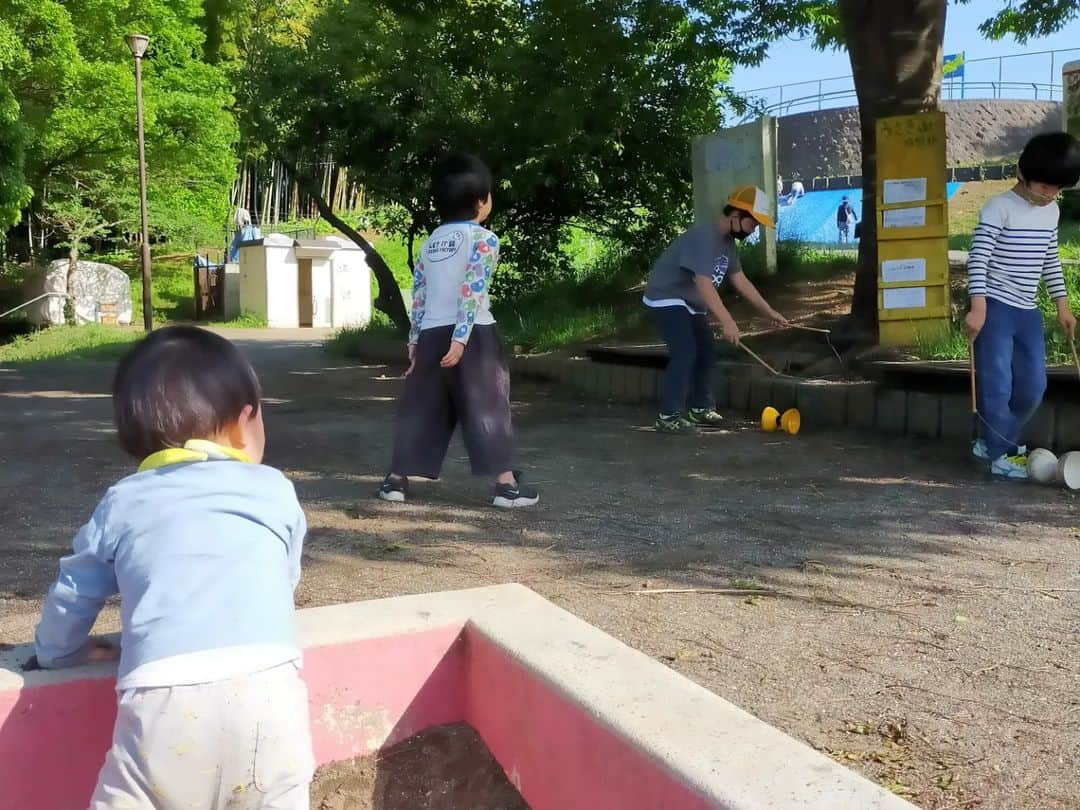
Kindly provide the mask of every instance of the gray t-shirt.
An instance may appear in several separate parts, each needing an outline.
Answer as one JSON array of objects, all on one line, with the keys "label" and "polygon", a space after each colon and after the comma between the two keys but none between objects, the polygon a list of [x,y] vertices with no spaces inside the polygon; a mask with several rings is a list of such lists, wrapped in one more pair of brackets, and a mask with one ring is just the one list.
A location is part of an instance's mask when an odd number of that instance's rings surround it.
[{"label": "gray t-shirt", "polygon": [[651,307],[684,306],[696,313],[705,313],[706,307],[695,285],[694,276],[709,277],[718,289],[727,277],[742,272],[736,241],[729,235],[721,235],[712,223],[694,226],[674,240],[655,262],[649,275],[644,296],[645,304]]}]

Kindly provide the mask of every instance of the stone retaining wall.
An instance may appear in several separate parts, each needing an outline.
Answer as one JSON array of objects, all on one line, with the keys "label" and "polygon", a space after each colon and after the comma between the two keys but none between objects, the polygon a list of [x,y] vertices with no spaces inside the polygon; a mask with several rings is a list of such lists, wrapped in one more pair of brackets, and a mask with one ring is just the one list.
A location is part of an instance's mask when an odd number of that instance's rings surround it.
[{"label": "stone retaining wall", "polygon": [[[1037,133],[1062,128],[1062,115],[1060,102],[979,99],[944,101],[941,106],[947,117],[947,166],[954,167],[980,164],[990,161],[1014,161],[1028,139]],[[861,137],[858,107],[848,107],[804,112],[782,117],[779,122],[778,157],[780,173],[787,182],[796,174],[805,181],[815,177],[835,177],[861,174]]]},{"label": "stone retaining wall", "polygon": [[[720,363],[716,395],[718,407],[743,413],[757,419],[767,404],[782,410],[795,406],[801,411],[803,431],[847,427],[926,439],[970,440],[974,423],[968,394],[934,393],[886,387],[873,382],[831,382],[771,376],[755,365]],[[515,356],[510,363],[514,378],[553,383],[587,400],[614,402],[631,405],[652,406],[658,401],[663,369],[607,363],[554,354]],[[1025,438],[1030,447],[1044,447],[1059,452],[1080,448],[1080,405],[1063,401],[1046,401],[1033,420]]]},{"label": "stone retaining wall", "polygon": [[[796,406],[802,413],[802,431],[842,428],[871,430],[892,435],[962,442],[971,438],[973,423],[969,396],[965,393],[934,393],[883,386],[870,381],[834,382],[771,376],[757,365],[738,363],[720,363],[716,395],[718,409],[740,412],[756,419],[767,404],[782,409]],[[587,401],[608,402],[652,408],[658,403],[663,368],[600,362],[563,353],[552,353],[514,356],[510,359],[512,379],[551,384]],[[1045,447],[1059,453],[1080,448],[1080,403],[1068,400],[1046,400],[1029,426],[1025,440],[1030,447]],[[379,361],[405,364],[405,354],[400,342],[372,341],[364,350],[365,357]]]}]

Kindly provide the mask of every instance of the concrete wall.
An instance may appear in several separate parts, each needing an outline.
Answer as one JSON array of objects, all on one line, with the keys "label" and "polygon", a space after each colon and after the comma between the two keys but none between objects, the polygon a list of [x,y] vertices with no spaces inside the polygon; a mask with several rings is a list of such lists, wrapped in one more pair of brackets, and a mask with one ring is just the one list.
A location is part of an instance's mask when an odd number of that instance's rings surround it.
[{"label": "concrete wall", "polygon": [[[1001,100],[944,101],[941,105],[947,116],[947,166],[972,165],[994,160],[1014,161],[1028,139],[1039,132],[1062,127],[1061,105],[1056,102]],[[779,119],[778,159],[781,174],[787,182],[796,172],[805,180],[818,176],[861,175],[861,139],[858,108],[850,107],[796,114]]]},{"label": "concrete wall", "polygon": [[[702,136],[693,141],[691,156],[695,212],[695,219],[698,224],[712,221],[722,211],[730,194],[740,186],[751,185],[763,188],[770,203],[770,214],[776,215],[778,204],[774,172],[777,132],[775,118],[765,117],[753,122]],[[776,229],[766,228],[757,249],[764,251],[764,265],[769,273],[775,272],[777,267]]]},{"label": "concrete wall", "polygon": [[[475,728],[527,802],[537,810],[652,810],[656,808],[754,810],[771,807],[799,810],[910,810],[913,806],[516,584],[451,593],[429,594],[301,611],[298,618],[305,647],[304,677],[310,692],[311,725],[318,764],[347,759],[386,747],[431,725],[464,721]],[[57,672],[21,673],[18,666],[33,650],[21,647],[0,652],[0,807],[22,810],[84,810],[109,743],[116,702],[112,664]]]},{"label": "concrete wall", "polygon": [[1067,130],[1076,137],[1080,137],[1080,60],[1070,62],[1063,66],[1062,77],[1064,101],[1063,124]]},{"label": "concrete wall", "polygon": [[239,310],[265,316],[267,312],[266,265],[266,253],[260,244],[240,246],[240,259],[237,273],[227,275],[227,283],[235,282],[239,288],[237,294]]}]

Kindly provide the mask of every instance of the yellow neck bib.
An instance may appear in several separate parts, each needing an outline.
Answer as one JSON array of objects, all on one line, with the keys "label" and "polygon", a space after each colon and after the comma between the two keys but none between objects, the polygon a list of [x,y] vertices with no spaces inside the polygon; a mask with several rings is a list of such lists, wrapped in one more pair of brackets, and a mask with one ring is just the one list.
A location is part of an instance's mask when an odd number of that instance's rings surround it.
[{"label": "yellow neck bib", "polygon": [[182,448],[169,448],[153,453],[142,461],[137,472],[142,472],[157,469],[175,464],[213,460],[233,460],[251,464],[250,458],[240,450],[222,446],[207,440],[193,439],[186,442]]}]

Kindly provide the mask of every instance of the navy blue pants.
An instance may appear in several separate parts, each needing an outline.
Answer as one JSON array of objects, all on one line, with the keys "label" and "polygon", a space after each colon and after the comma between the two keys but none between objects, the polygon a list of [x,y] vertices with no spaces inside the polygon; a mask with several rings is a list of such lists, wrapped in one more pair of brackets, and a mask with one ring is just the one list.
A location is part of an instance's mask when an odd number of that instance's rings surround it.
[{"label": "navy blue pants", "polygon": [[985,324],[975,342],[975,355],[978,409],[986,424],[980,424],[981,435],[987,444],[991,460],[1015,451],[1016,445],[1021,443],[1024,429],[1041,403],[1046,389],[1046,372],[1044,330],[1041,313],[1037,309],[1029,310],[1016,308],[988,298]]},{"label": "navy blue pants", "polygon": [[713,334],[706,315],[691,314],[683,305],[650,309],[653,319],[667,345],[669,360],[665,374],[660,409],[661,414],[685,413],[688,408],[710,409],[715,407],[715,380],[717,355]]}]

